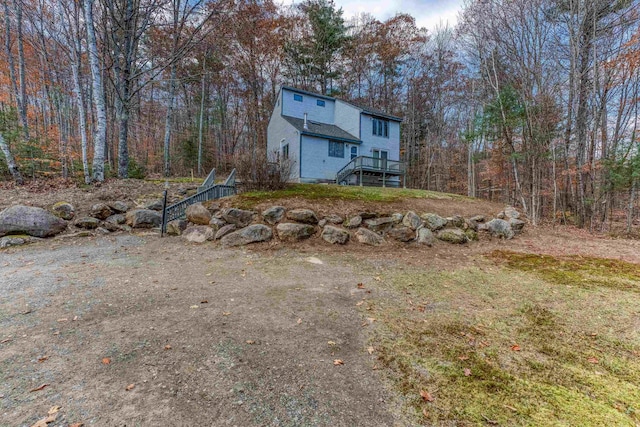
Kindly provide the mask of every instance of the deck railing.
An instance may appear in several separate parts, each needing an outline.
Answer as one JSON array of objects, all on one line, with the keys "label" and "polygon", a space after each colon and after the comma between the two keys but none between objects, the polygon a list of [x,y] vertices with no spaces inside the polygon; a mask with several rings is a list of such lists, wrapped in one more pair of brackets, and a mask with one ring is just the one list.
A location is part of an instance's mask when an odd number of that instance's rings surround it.
[{"label": "deck railing", "polygon": [[223,184],[214,184],[179,202],[165,208],[163,215],[162,229],[162,233],[166,232],[166,226],[168,222],[185,217],[187,207],[193,204],[230,196],[237,194],[235,183],[236,170],[234,169],[230,174]]},{"label": "deck railing", "polygon": [[198,187],[197,191],[199,192],[204,190],[214,185],[215,181],[216,170],[214,167],[209,174],[200,186]]},{"label": "deck railing", "polygon": [[374,157],[362,156],[354,158],[337,173],[336,178],[336,183],[339,184],[351,175],[357,172],[373,172],[385,175],[396,176],[404,175],[406,171],[405,163],[401,161]]}]

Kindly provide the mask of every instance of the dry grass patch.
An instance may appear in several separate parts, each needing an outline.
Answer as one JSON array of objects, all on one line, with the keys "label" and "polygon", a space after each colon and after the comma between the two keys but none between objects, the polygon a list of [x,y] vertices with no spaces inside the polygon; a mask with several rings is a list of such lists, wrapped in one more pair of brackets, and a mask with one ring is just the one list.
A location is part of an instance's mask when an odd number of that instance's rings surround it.
[{"label": "dry grass patch", "polygon": [[[620,285],[610,286],[562,286],[544,274],[545,268],[557,271],[562,260],[543,256],[535,269],[511,263],[509,268],[481,263],[479,268],[465,268],[450,272],[409,271],[388,277],[384,283],[391,297],[372,306],[380,325],[372,338],[381,362],[388,370],[390,380],[403,397],[403,414],[409,414],[409,424],[419,422],[432,425],[570,425],[592,426],[613,425],[637,425],[640,421],[640,343],[638,329],[640,308],[635,289]],[[574,258],[567,270],[581,278],[599,277],[600,265],[610,265],[604,260],[588,259],[582,263]],[[610,274],[614,283],[627,284],[636,266],[617,264]],[[493,253],[494,258],[504,255],[507,263],[514,258],[510,253]],[[420,395],[426,390],[434,400],[429,401]]]}]

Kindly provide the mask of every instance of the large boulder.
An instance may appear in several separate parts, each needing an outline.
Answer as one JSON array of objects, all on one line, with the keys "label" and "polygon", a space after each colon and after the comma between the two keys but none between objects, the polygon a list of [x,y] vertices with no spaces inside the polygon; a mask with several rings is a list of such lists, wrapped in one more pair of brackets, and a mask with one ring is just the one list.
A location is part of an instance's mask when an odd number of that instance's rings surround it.
[{"label": "large boulder", "polygon": [[501,238],[510,239],[514,237],[514,232],[511,226],[507,221],[497,218],[479,226],[479,230],[487,231],[493,236]]},{"label": "large boulder", "polygon": [[190,222],[197,225],[208,225],[212,218],[212,215],[208,209],[204,207],[201,203],[196,203],[188,206],[185,212],[187,219]]},{"label": "large boulder", "polygon": [[178,236],[182,234],[186,230],[188,225],[188,221],[183,219],[177,219],[167,223],[166,229],[167,235],[173,235]]},{"label": "large boulder", "polygon": [[182,232],[182,237],[186,239],[187,241],[197,243],[202,243],[206,241],[210,241],[214,239],[215,235],[213,229],[205,225],[195,225],[187,228]]},{"label": "large boulder", "polygon": [[426,227],[433,231],[439,230],[445,227],[447,223],[447,219],[433,213],[426,213],[420,216],[422,220],[424,220]]},{"label": "large boulder", "polygon": [[218,240],[230,233],[234,232],[237,228],[235,224],[228,224],[219,228],[215,235],[215,240]]},{"label": "large boulder", "polygon": [[465,225],[465,218],[459,215],[455,215],[455,216],[447,218],[447,225],[448,227],[457,228],[463,228]]},{"label": "large boulder", "polygon": [[417,230],[422,224],[422,220],[416,213],[412,211],[408,211],[404,216],[402,222],[403,226],[409,227],[413,230]]},{"label": "large boulder", "polygon": [[75,214],[75,210],[74,206],[67,202],[62,201],[54,204],[51,208],[51,212],[56,216],[65,220],[70,220],[74,218]]},{"label": "large boulder", "polygon": [[324,240],[332,244],[346,244],[350,237],[349,233],[345,230],[331,225],[326,225],[323,230],[321,236]]},{"label": "large boulder", "polygon": [[128,211],[129,207],[127,203],[122,201],[116,201],[109,203],[109,206],[113,212],[118,213],[124,213]]},{"label": "large boulder", "polygon": [[425,245],[431,247],[435,242],[435,237],[433,233],[429,228],[425,227],[422,227],[418,229],[417,236],[417,242],[420,244]]},{"label": "large boulder", "polygon": [[399,212],[391,214],[391,217],[394,221],[395,224],[399,224],[403,222],[404,216],[402,213],[397,213]]},{"label": "large boulder", "polygon": [[356,231],[355,236],[358,242],[362,244],[374,246],[379,246],[385,242],[384,238],[378,234],[366,228],[361,227]]},{"label": "large boulder", "polygon": [[93,205],[92,204],[89,214],[90,217],[96,218],[101,220],[105,219],[114,213],[107,204],[103,203],[98,203]]},{"label": "large boulder", "polygon": [[344,222],[344,218],[341,216],[337,214],[330,214],[324,217],[324,218],[328,223],[335,224],[341,224]]},{"label": "large boulder", "polygon": [[213,217],[210,221],[208,225],[216,232],[221,228],[226,225],[226,222],[224,220],[217,218]]},{"label": "large boulder", "polygon": [[164,203],[163,199],[157,199],[150,202],[145,205],[145,209],[157,211],[162,211]]},{"label": "large boulder", "polygon": [[389,236],[399,241],[404,242],[409,242],[415,240],[416,234],[415,230],[409,227],[401,225],[397,225],[388,231],[388,236]]},{"label": "large boulder", "polygon": [[228,208],[221,211],[221,216],[227,223],[235,225],[240,228],[248,226],[253,220],[256,212],[234,208]]},{"label": "large boulder", "polygon": [[291,220],[296,222],[315,225],[319,222],[318,218],[315,212],[311,210],[307,209],[295,209],[287,212],[287,218]]},{"label": "large boulder", "polygon": [[0,212],[0,237],[9,234],[26,234],[31,236],[44,238],[58,234],[67,229],[67,223],[62,219],[41,208],[20,205],[16,205],[8,208]]},{"label": "large boulder", "polygon": [[280,240],[293,242],[294,241],[298,241],[310,238],[316,231],[314,226],[308,224],[286,223],[281,223],[276,226],[277,233]]},{"label": "large boulder", "polygon": [[221,239],[221,243],[225,246],[238,246],[271,240],[273,233],[270,227],[260,224],[254,224],[237,231],[231,233],[225,236]]},{"label": "large boulder", "polygon": [[519,219],[511,217],[508,221],[511,227],[515,234],[519,234],[523,229],[525,225],[525,222]]},{"label": "large boulder", "polygon": [[363,219],[360,215],[356,215],[356,216],[349,218],[344,224],[346,228],[350,228],[351,229],[360,227],[363,221]]},{"label": "large boulder", "polygon": [[91,217],[81,217],[83,218],[78,218],[74,223],[75,226],[79,228],[88,229],[95,229],[99,227],[100,223],[100,222],[97,218]]},{"label": "large boulder", "polygon": [[397,221],[392,217],[381,217],[379,218],[375,218],[366,220],[365,223],[370,230],[377,231],[385,231],[390,229]]},{"label": "large boulder", "polygon": [[105,219],[105,223],[117,224],[117,225],[126,223],[126,219],[125,215],[121,214],[114,214]]},{"label": "large boulder", "polygon": [[463,244],[468,242],[468,237],[462,229],[456,228],[448,228],[439,231],[436,235],[438,239],[449,243],[456,244]]},{"label": "large boulder", "polygon": [[156,211],[147,209],[135,209],[127,212],[126,217],[126,223],[133,228],[151,228],[160,226],[162,221],[162,217],[160,213]]},{"label": "large boulder", "polygon": [[506,219],[518,219],[520,218],[520,214],[515,208],[511,206],[507,206],[504,210],[504,215]]},{"label": "large boulder", "polygon": [[285,214],[286,210],[283,206],[272,206],[262,212],[262,216],[265,222],[272,225],[276,224],[281,221]]}]

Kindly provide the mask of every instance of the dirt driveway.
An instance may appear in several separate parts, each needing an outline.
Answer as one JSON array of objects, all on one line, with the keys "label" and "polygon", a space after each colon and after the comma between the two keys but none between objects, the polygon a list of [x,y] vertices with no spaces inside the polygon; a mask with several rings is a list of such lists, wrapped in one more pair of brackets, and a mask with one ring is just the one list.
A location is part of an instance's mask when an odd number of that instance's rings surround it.
[{"label": "dirt driveway", "polygon": [[0,426],[29,426],[46,416],[50,407],[61,406],[51,426],[76,424],[108,426],[160,425],[305,426],[364,426],[393,424],[374,355],[368,354],[365,331],[375,326],[357,302],[372,295],[358,288],[357,283],[370,281],[376,274],[331,253],[315,254],[283,249],[262,253],[186,244],[180,239],[160,239],[156,236],[117,236],[48,242],[0,253]]}]

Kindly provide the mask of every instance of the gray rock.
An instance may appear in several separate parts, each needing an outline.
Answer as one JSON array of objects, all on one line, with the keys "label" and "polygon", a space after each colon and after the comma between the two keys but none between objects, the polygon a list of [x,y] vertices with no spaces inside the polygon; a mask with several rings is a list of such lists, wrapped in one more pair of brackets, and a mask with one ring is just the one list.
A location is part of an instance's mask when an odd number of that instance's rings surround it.
[{"label": "gray rock", "polygon": [[286,223],[281,223],[276,226],[277,233],[280,240],[292,242],[298,241],[310,238],[316,231],[314,226],[308,224]]},{"label": "gray rock", "polygon": [[332,244],[339,244],[343,245],[346,244],[350,237],[349,232],[345,230],[331,225],[326,225],[323,230],[321,236],[324,240]]},{"label": "gray rock", "polygon": [[108,222],[105,220],[100,228],[103,228],[110,232],[113,232],[122,231],[122,225],[116,224],[117,223]]},{"label": "gray rock", "polygon": [[160,213],[156,211],[147,209],[136,209],[127,212],[126,217],[126,224],[134,228],[151,228],[161,226],[162,218]]},{"label": "gray rock", "polygon": [[209,227],[205,225],[195,225],[186,228],[182,233],[182,237],[186,239],[187,241],[195,243],[202,243],[206,241],[214,240],[215,234],[213,230]]},{"label": "gray rock", "polygon": [[362,217],[358,215],[351,218],[345,223],[345,227],[351,229],[360,227],[363,221]]},{"label": "gray rock", "polygon": [[236,226],[235,224],[228,224],[223,226],[216,232],[215,236],[215,240],[218,240],[230,233],[235,231],[237,227]]},{"label": "gray rock", "polygon": [[412,211],[408,211],[403,218],[402,223],[404,226],[409,227],[414,230],[417,230],[422,224],[422,220],[416,213]]},{"label": "gray rock", "polygon": [[468,219],[471,221],[473,221],[477,223],[483,223],[485,220],[485,216],[481,215],[476,215]]},{"label": "gray rock", "polygon": [[272,206],[262,212],[262,216],[265,222],[272,225],[276,224],[281,221],[285,214],[286,210],[283,206]]},{"label": "gray rock", "polygon": [[504,211],[503,210],[506,219],[519,219],[521,215],[520,214],[515,208],[511,206],[507,206]]},{"label": "gray rock", "polygon": [[109,203],[109,206],[113,212],[118,213],[125,213],[128,211],[129,207],[127,203],[122,201],[115,201],[111,203]]},{"label": "gray rock", "polygon": [[394,218],[390,217],[382,217],[380,218],[369,219],[365,221],[366,226],[370,229],[374,231],[385,231],[390,229],[395,223]]},{"label": "gray rock", "polygon": [[374,246],[379,246],[385,242],[384,238],[378,234],[368,229],[360,227],[356,232],[355,236],[359,243]]},{"label": "gray rock", "polygon": [[100,223],[100,222],[97,218],[91,217],[81,217],[83,218],[78,218],[74,223],[75,226],[79,228],[88,229],[95,229],[99,227]]},{"label": "gray rock", "polygon": [[397,225],[387,232],[389,236],[399,241],[404,242],[409,242],[415,240],[416,234],[414,230],[409,227],[401,225]]},{"label": "gray rock", "polygon": [[328,223],[335,224],[341,224],[344,222],[344,218],[342,216],[335,214],[331,214],[324,217],[324,218]]},{"label": "gray rock", "polygon": [[510,239],[514,237],[514,232],[510,225],[507,221],[497,218],[499,219],[494,219],[486,223],[479,226],[479,230],[485,230],[489,232],[493,236],[501,238]]},{"label": "gray rock", "polygon": [[108,217],[114,213],[107,204],[103,203],[97,203],[92,206],[89,213],[89,216],[95,218],[102,220],[106,219]]},{"label": "gray rock", "polygon": [[145,209],[156,211],[162,211],[163,207],[163,199],[158,199],[148,203],[145,205]]},{"label": "gray rock", "polygon": [[511,217],[508,221],[511,227],[515,234],[519,234],[523,229],[525,225],[525,222],[519,219]]},{"label": "gray rock", "polygon": [[194,203],[196,204],[189,205],[186,210],[185,213],[187,220],[197,225],[208,225],[212,218],[212,215],[208,209],[204,207],[201,203]]},{"label": "gray rock", "polygon": [[472,218],[470,218],[465,220],[465,229],[470,229],[474,231],[478,231],[478,229],[479,223]]},{"label": "gray rock", "polygon": [[67,202],[57,202],[52,206],[51,210],[54,215],[65,220],[70,220],[74,218],[75,214],[75,210],[74,206]]},{"label": "gray rock", "polygon": [[447,227],[456,228],[463,228],[465,225],[465,220],[462,216],[456,215],[455,216],[447,218]]},{"label": "gray rock", "polygon": [[105,223],[120,224],[124,224],[126,221],[126,217],[122,214],[114,214],[105,219]]},{"label": "gray rock", "polygon": [[166,228],[166,233],[169,235],[173,235],[178,236],[182,234],[185,229],[186,231],[189,222],[183,219],[178,219],[168,222]]},{"label": "gray rock", "polygon": [[221,211],[222,207],[220,203],[213,201],[209,201],[204,204],[207,209],[213,214],[217,212]]},{"label": "gray rock", "polygon": [[321,219],[318,223],[318,225],[320,228],[324,228],[327,224],[329,222],[325,219]]},{"label": "gray rock", "polygon": [[96,232],[102,234],[109,234],[110,232],[107,228],[103,227],[99,227],[95,229]]},{"label": "gray rock", "polygon": [[366,211],[368,212],[361,212],[357,215],[359,216],[364,220],[375,218],[379,215],[378,214],[374,212],[370,212]]},{"label": "gray rock", "polygon": [[467,242],[468,238],[464,231],[458,228],[448,228],[439,231],[436,235],[438,239],[449,243],[456,244],[463,244]]},{"label": "gray rock", "polygon": [[404,216],[402,213],[393,213],[391,216],[391,217],[394,221],[394,223],[399,224],[403,222]]},{"label": "gray rock", "polygon": [[213,228],[216,232],[221,228],[226,225],[226,222],[224,220],[217,218],[214,217],[210,220],[209,225],[209,226]]},{"label": "gray rock", "polygon": [[447,223],[447,219],[444,218],[436,214],[432,213],[426,213],[420,216],[422,220],[424,220],[426,227],[433,231],[439,230],[445,227]]},{"label": "gray rock", "polygon": [[286,217],[291,220],[294,221],[307,224],[311,224],[315,225],[319,222],[318,218],[314,211],[307,209],[295,209],[287,212]]},{"label": "gray rock", "polygon": [[0,238],[0,248],[7,248],[13,246],[18,246],[30,243],[29,236],[7,236]]},{"label": "gray rock", "polygon": [[20,205],[16,205],[8,208],[0,212],[0,237],[9,234],[26,234],[31,236],[44,238],[58,234],[67,229],[67,223],[62,219],[41,208]]},{"label": "gray rock", "polygon": [[464,232],[467,237],[469,241],[475,241],[479,240],[478,235],[478,234],[476,231],[469,228],[468,230],[467,228]]},{"label": "gray rock", "polygon": [[272,240],[273,234],[271,228],[262,224],[254,224],[237,231],[228,234],[221,239],[221,243],[225,246],[238,246]]},{"label": "gray rock", "polygon": [[240,228],[248,226],[253,220],[256,212],[244,210],[233,208],[229,208],[221,210],[221,216],[227,223],[235,225]]},{"label": "gray rock", "polygon": [[422,244],[430,247],[434,244],[435,240],[435,237],[430,229],[425,227],[422,227],[418,229],[417,235],[417,240],[419,244]]}]

